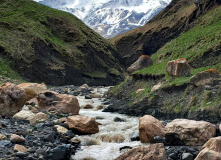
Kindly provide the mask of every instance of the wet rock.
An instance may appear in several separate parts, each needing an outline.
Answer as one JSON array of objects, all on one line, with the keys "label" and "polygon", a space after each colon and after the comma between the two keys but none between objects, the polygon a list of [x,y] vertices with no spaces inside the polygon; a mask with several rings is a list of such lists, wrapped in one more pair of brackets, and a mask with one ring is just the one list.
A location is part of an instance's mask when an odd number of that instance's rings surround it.
[{"label": "wet rock", "polygon": [[182,160],[194,160],[194,158],[192,154],[190,153],[183,153],[182,156]]},{"label": "wet rock", "polygon": [[71,129],[75,132],[79,133],[80,134],[94,134],[99,132],[98,124],[95,120],[95,118],[93,118],[86,116],[71,116],[67,118],[67,123],[70,129]]},{"label": "wet rock", "polygon": [[40,93],[46,90],[47,90],[47,86],[45,84],[31,83],[21,83],[23,84],[19,84],[18,86],[25,90],[26,96],[26,101],[28,101],[32,99],[33,98],[34,98]]},{"label": "wet rock", "polygon": [[174,159],[178,159],[178,153],[173,153],[169,154],[168,158],[171,159],[176,160]]},{"label": "wet rock", "polygon": [[47,158],[51,160],[65,160],[70,159],[71,153],[71,145],[69,144],[62,144],[64,145],[60,145],[50,151]]},{"label": "wet rock", "polygon": [[125,120],[121,118],[117,117],[115,117],[113,121],[116,122],[125,122]]},{"label": "wet rock", "polygon": [[17,134],[12,134],[10,137],[10,141],[13,143],[21,143],[26,141],[26,139],[24,137],[16,135]]},{"label": "wet rock", "polygon": [[89,95],[85,95],[85,99],[92,99]]},{"label": "wet rock", "polygon": [[204,85],[209,84],[211,83],[214,78],[217,78],[221,76],[221,75],[217,70],[213,69],[211,69],[198,73],[191,78],[190,83],[196,86]]},{"label": "wet rock", "polygon": [[221,135],[220,137],[212,138],[207,142],[204,144],[200,152],[196,158],[195,160],[209,160],[207,159],[216,160],[221,160],[221,147],[220,149],[221,143]]},{"label": "wet rock", "polygon": [[14,149],[15,152],[27,152],[29,150],[27,148],[21,145],[17,144],[15,144]]},{"label": "wet rock", "polygon": [[101,98],[101,95],[97,94],[90,94],[90,97],[93,98]]},{"label": "wet rock", "polygon": [[155,143],[164,143],[162,144],[167,145],[166,138],[164,137],[157,136],[155,137],[154,138]]},{"label": "wet rock", "polygon": [[115,143],[121,143],[125,141],[125,139],[124,135],[120,134],[102,134],[98,137],[104,142],[107,142],[112,143],[110,142]]},{"label": "wet rock", "polygon": [[176,119],[166,125],[165,130],[165,135],[166,139],[170,144],[175,145],[191,145],[193,146],[198,145],[202,145],[205,143],[216,134],[216,127],[212,124],[208,122],[202,121],[197,121],[185,119]]},{"label": "wet rock", "polygon": [[138,59],[138,60],[133,63],[128,69],[127,67],[127,72],[131,74],[132,73],[137,70],[148,67],[152,65],[153,65],[153,61],[152,58],[147,55],[141,55]]},{"label": "wet rock", "polygon": [[81,107],[83,109],[93,109],[94,107],[94,106],[90,104],[87,104]]},{"label": "wet rock", "polygon": [[181,58],[176,60],[170,61],[168,62],[166,68],[166,72],[167,70],[168,75],[176,77],[183,77],[190,76],[191,72],[191,69],[189,65],[186,60],[187,59]]},{"label": "wet rock", "polygon": [[6,140],[7,138],[4,134],[0,134],[0,142],[2,140]]},{"label": "wet rock", "polygon": [[133,148],[129,146],[125,146],[123,147],[122,147],[119,149],[121,153],[129,150]]},{"label": "wet rock", "polygon": [[138,130],[136,131],[133,133],[132,132],[131,138],[130,136],[131,141],[139,141],[140,139],[139,135],[139,131]]},{"label": "wet rock", "polygon": [[1,140],[0,143],[0,148],[4,148],[11,144],[11,142],[7,140]]},{"label": "wet rock", "polygon": [[50,112],[55,114],[66,113],[71,113],[75,115],[78,114],[80,109],[78,101],[76,97],[72,95],[60,94],[59,94],[55,92],[50,91],[46,91],[39,94],[38,94],[37,98],[39,105],[39,109],[42,110],[46,110]]},{"label": "wet rock", "polygon": [[21,158],[22,159],[23,159],[28,156],[29,153],[27,152],[18,152],[14,154],[16,156]]},{"label": "wet rock", "polygon": [[70,130],[69,130],[64,134],[65,138],[70,139],[74,137],[75,136],[73,132]]},{"label": "wet rock", "polygon": [[104,109],[106,107],[103,105],[99,105],[95,108],[98,110]]},{"label": "wet rock", "polygon": [[101,104],[105,105],[109,105],[111,103],[108,101],[106,101]]},{"label": "wet rock", "polygon": [[145,116],[140,118],[139,123],[139,136],[142,143],[154,143],[154,137],[157,136],[164,137],[164,130],[165,126],[163,126],[163,124],[158,120],[152,116],[148,115]]},{"label": "wet rock", "polygon": [[0,106],[0,115],[3,116],[8,117],[12,116],[16,113],[21,110],[25,103],[26,99],[26,97],[25,90],[14,84],[10,83],[6,83],[0,86]]},{"label": "wet rock", "polygon": [[164,145],[159,143],[158,144],[154,144],[147,146],[143,146],[134,148],[124,153],[114,160],[136,160],[140,159],[141,156],[142,158],[142,160],[148,160],[152,159],[157,160],[166,160]]},{"label": "wet rock", "polygon": [[55,140],[56,136],[55,137],[56,133],[52,128],[45,127],[42,127],[40,130],[39,128],[38,135],[35,136],[41,140],[41,141],[52,142],[52,144]]}]

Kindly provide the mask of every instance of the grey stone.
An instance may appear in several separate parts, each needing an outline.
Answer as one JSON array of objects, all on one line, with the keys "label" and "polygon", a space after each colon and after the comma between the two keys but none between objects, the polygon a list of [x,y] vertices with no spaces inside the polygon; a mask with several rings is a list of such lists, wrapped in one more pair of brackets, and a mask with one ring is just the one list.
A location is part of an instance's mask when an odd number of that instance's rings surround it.
[{"label": "grey stone", "polygon": [[182,160],[194,160],[193,155],[190,153],[183,153],[182,156]]}]

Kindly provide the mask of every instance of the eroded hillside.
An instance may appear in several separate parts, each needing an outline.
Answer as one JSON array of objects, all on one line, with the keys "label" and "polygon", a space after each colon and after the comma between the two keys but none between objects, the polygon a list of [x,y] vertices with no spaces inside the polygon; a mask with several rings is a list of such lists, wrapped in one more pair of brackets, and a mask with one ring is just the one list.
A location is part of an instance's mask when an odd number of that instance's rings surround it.
[{"label": "eroded hillside", "polygon": [[[117,54],[113,46],[83,23],[77,18],[71,14],[53,9],[29,0],[2,0],[0,4],[0,49],[1,60],[0,71],[1,75],[8,77],[17,78],[21,76],[30,81],[44,82],[48,84],[60,85],[65,84],[75,84],[77,85],[85,83],[93,85],[113,85],[123,78],[123,71],[115,57]],[[4,71],[6,67],[8,71]],[[17,77],[13,77],[16,73]]]},{"label": "eroded hillside", "polygon": [[118,36],[110,40],[115,44],[120,56],[125,60],[125,67],[127,67],[135,61],[141,54],[151,55],[158,51],[162,47],[168,42],[185,32],[192,28],[197,24],[196,20],[218,6],[221,2],[218,0],[204,0],[200,1],[200,4],[195,4],[193,0],[173,0],[170,4],[150,21],[144,26],[130,31],[124,34]]}]

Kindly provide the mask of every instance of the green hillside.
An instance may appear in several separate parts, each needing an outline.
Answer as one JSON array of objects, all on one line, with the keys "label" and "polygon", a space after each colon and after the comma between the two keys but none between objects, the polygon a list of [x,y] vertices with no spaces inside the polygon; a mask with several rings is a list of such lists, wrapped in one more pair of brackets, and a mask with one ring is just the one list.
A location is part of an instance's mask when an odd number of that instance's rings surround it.
[{"label": "green hillside", "polygon": [[[134,72],[137,74],[166,74],[168,80],[170,78],[166,72],[165,67],[168,61],[180,58],[186,58],[188,62],[192,68],[192,75],[210,68],[213,68],[221,71],[221,5],[207,14],[201,17],[196,21],[197,25],[193,28],[186,32],[182,34],[177,38],[174,39],[161,48],[154,54],[151,56],[155,63],[153,66]],[[189,77],[179,78],[177,79],[189,80],[191,76]]]},{"label": "green hillside", "polygon": [[[86,83],[98,85],[111,85],[116,83],[123,78],[123,71],[115,57],[117,54],[113,46],[87,26],[80,20],[71,14],[53,9],[29,0],[0,0],[0,53],[1,57],[0,70],[0,74],[12,78],[18,78],[22,77],[29,81],[44,82],[50,84],[79,84]],[[7,74],[6,72],[4,68],[7,68]]]},{"label": "green hillside", "polygon": [[[117,103],[110,107],[106,110],[132,115],[141,115],[150,114],[158,117],[165,116],[170,119],[176,117],[182,117],[202,119],[206,117],[211,119],[213,121],[220,119],[221,107],[221,89],[220,91],[221,78],[216,79],[206,86],[195,87],[189,83],[192,76],[202,71],[213,68],[221,72],[221,8],[220,4],[218,4],[205,14],[194,21],[194,25],[193,27],[176,38],[167,43],[151,56],[153,60],[154,64],[147,68],[135,72],[119,85],[116,86],[110,90],[109,94],[125,102],[125,105],[117,108]],[[178,78],[169,76],[167,73],[165,68],[168,62],[179,58],[186,58],[191,67],[191,75],[188,77],[182,77]],[[159,84],[161,86],[157,91],[151,91],[152,87]],[[165,75],[165,78],[159,78],[159,75]],[[170,13],[170,9],[165,9]]]}]

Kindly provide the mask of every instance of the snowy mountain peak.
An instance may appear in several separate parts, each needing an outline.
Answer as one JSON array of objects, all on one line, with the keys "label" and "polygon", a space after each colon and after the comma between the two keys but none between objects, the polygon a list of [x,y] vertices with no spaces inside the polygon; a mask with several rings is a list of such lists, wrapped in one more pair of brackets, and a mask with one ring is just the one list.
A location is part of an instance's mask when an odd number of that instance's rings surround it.
[{"label": "snowy mountain peak", "polygon": [[125,32],[134,28],[141,26],[145,24],[155,15],[169,4],[171,0],[34,0],[40,3],[54,8],[72,13],[97,32],[106,38],[111,38],[117,35]]}]

